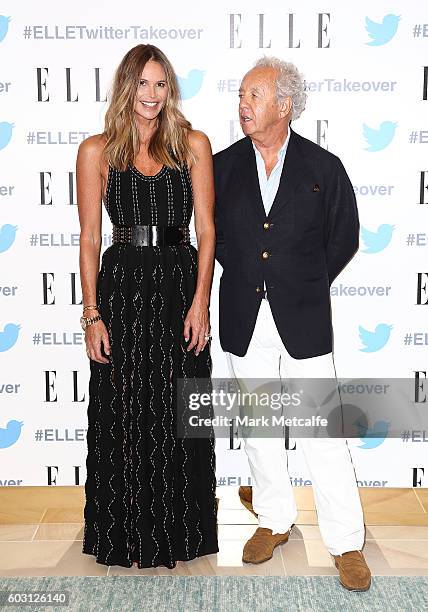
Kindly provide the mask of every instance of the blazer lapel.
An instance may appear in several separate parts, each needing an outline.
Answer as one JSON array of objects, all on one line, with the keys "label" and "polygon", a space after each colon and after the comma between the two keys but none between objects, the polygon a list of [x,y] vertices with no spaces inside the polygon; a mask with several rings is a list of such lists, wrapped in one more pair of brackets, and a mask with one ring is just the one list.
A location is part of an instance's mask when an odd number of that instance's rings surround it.
[{"label": "blazer lapel", "polygon": [[303,170],[304,160],[300,155],[296,141],[296,134],[291,130],[290,138],[287,149],[284,161],[283,169],[281,174],[279,186],[268,216],[270,218],[275,215],[278,211],[292,199],[303,177]]},{"label": "blazer lapel", "polygon": [[235,168],[242,192],[245,194],[248,204],[260,220],[264,221],[273,217],[277,212],[293,198],[296,191],[303,178],[303,170],[305,162],[299,151],[296,135],[290,127],[291,132],[283,167],[277,192],[268,215],[266,215],[259,184],[256,160],[254,149],[250,138],[246,137],[243,141],[243,146],[241,151],[236,155]]},{"label": "blazer lapel", "polygon": [[246,137],[243,141],[243,149],[237,154],[235,164],[235,169],[241,188],[242,193],[246,195],[246,200],[258,218],[265,220],[266,216],[260,189],[255,154],[250,137]]}]

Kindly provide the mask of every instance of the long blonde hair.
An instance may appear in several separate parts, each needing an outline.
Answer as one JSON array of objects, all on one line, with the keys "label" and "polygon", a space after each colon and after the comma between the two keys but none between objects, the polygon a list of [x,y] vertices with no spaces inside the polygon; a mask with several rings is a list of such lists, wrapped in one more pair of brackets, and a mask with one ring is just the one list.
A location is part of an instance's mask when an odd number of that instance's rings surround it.
[{"label": "long blonde hair", "polygon": [[165,71],[168,93],[166,101],[158,116],[158,127],[149,144],[148,152],[150,157],[160,164],[179,169],[189,160],[195,161],[188,139],[188,132],[193,129],[179,108],[180,100],[180,92],[176,75],[170,61],[157,46],[140,44],[128,51],[117,68],[114,79],[110,104],[105,116],[105,125],[103,134],[106,139],[104,155],[109,164],[120,171],[127,170],[128,165],[133,163],[139,152],[140,146],[139,134],[134,115],[135,98],[141,74],[146,63],[151,59],[162,65]]}]

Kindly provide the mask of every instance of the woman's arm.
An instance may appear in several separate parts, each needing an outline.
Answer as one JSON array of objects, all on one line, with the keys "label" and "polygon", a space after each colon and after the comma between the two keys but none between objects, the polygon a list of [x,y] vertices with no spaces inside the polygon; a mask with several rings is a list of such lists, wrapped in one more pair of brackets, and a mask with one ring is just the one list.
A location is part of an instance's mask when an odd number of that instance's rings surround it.
[{"label": "woman's arm", "polygon": [[[101,136],[97,135],[87,139],[80,144],[78,152],[76,165],[77,197],[80,228],[80,243],[79,262],[83,301],[83,305],[96,305],[96,290],[101,244],[102,186],[102,175],[101,160],[104,143]],[[85,338],[89,357],[102,363],[109,363],[109,359],[104,358],[101,352],[101,342],[103,342],[106,354],[110,353],[109,341],[107,331],[104,324],[101,320],[85,328]],[[85,316],[94,316],[99,313],[95,309],[85,311]]]},{"label": "woman's arm", "polygon": [[185,322],[184,335],[187,342],[191,328],[192,338],[187,350],[191,350],[195,346],[196,355],[204,348],[207,342],[205,335],[210,333],[210,327],[208,313],[214,265],[215,245],[214,204],[214,186],[212,152],[210,142],[204,133],[192,130],[189,134],[189,142],[197,161],[190,166],[194,200],[195,228],[198,245],[198,272],[195,293],[191,308]]}]

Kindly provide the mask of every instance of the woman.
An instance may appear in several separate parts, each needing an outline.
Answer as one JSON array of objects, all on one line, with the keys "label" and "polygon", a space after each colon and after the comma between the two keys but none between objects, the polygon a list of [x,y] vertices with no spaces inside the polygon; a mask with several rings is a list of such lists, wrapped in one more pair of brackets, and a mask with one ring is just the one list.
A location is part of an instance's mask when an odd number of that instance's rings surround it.
[{"label": "woman", "polygon": [[[83,553],[95,555],[97,563],[130,567],[135,561],[139,568],[160,566],[175,567],[177,561],[217,552],[214,438],[187,439],[177,435],[176,403],[177,381],[211,378],[209,307],[215,245],[212,155],[209,141],[203,133],[194,131],[178,109],[179,91],[173,68],[163,53],[153,45],[138,45],[128,52],[117,69],[103,134],[92,136],[80,144],[77,160],[78,209],[81,227],[80,264],[84,311],[82,319],[90,368],[87,441],[88,445],[85,517]],[[101,269],[98,273],[101,238],[101,199],[113,224],[113,244],[103,253]],[[189,243],[189,222],[194,208],[198,250]]]}]

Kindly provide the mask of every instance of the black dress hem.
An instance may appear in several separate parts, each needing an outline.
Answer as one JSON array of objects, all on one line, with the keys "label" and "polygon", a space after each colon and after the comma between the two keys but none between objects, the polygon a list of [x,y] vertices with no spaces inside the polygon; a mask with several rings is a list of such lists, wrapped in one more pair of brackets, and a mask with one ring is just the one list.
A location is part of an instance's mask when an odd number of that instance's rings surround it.
[{"label": "black dress hem", "polygon": [[96,563],[107,566],[117,566],[129,568],[133,567],[135,561],[138,565],[138,569],[147,569],[161,567],[165,567],[168,569],[175,569],[176,565],[178,561],[190,561],[207,555],[219,553],[218,545],[213,547],[207,546],[203,551],[196,555],[191,557],[185,557],[185,555],[179,555],[180,558],[176,559],[173,565],[168,562],[164,562],[161,560],[154,565],[147,563],[140,564],[137,558],[133,559],[131,566],[128,561],[117,560],[114,562],[108,562],[97,557],[96,553],[86,549],[82,549],[83,554],[94,556]]}]

